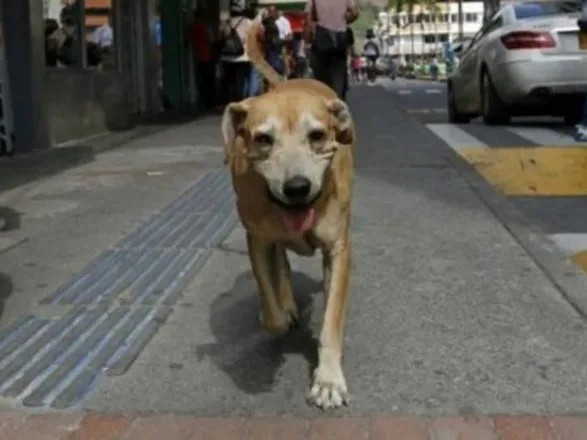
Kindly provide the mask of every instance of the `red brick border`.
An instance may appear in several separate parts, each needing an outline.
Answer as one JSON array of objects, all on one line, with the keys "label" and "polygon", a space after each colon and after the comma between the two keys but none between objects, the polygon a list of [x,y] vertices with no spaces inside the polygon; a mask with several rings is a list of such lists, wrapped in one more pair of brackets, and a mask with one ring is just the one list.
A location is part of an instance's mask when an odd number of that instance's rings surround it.
[{"label": "red brick border", "polygon": [[8,412],[0,413],[0,438],[8,440],[336,440],[583,440],[587,439],[587,417],[500,416],[488,417],[451,417],[429,418],[410,416],[398,416],[365,418],[355,417],[328,417],[308,419],[288,417],[206,418],[180,415],[122,416],[95,414],[69,414],[63,413],[36,415]]}]

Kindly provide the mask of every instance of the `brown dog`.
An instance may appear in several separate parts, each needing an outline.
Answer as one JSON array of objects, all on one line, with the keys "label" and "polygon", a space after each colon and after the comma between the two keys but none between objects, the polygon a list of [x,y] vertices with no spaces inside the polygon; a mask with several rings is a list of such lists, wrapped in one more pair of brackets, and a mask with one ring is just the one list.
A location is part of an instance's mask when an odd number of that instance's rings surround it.
[{"label": "brown dog", "polygon": [[350,259],[349,227],[352,189],[355,130],[349,109],[330,88],[315,80],[301,79],[284,82],[264,59],[258,46],[255,25],[249,35],[248,53],[252,62],[272,86],[269,92],[261,96],[230,104],[226,107],[221,124],[226,156],[232,176],[239,216],[247,232],[248,253],[260,293],[262,322],[269,331],[277,334],[285,332],[297,322],[298,312],[293,298],[287,250],[311,257],[319,248],[323,255],[324,290],[326,307],[319,342],[319,361],[308,397],[311,402],[322,408],[333,408],[348,402],[348,392],[341,364],[343,328],[349,281]]}]

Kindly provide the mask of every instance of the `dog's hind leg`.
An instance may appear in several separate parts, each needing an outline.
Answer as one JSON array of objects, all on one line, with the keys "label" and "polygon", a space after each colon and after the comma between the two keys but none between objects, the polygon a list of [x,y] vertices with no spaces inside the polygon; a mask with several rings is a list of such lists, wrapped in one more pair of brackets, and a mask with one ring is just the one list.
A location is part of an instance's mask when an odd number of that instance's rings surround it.
[{"label": "dog's hind leg", "polygon": [[267,242],[251,234],[247,234],[247,239],[248,251],[254,275],[258,285],[260,295],[261,309],[261,320],[266,328],[272,333],[281,334],[287,331],[291,326],[293,319],[291,314],[283,310],[279,300],[277,279],[280,269],[277,244]]},{"label": "dog's hind leg", "polygon": [[325,252],[324,258],[325,280],[328,284],[325,297],[326,301],[326,306],[322,328],[319,340],[318,366],[314,372],[314,380],[308,396],[310,402],[324,409],[338,407],[347,403],[349,398],[346,382],[341,365],[343,330],[346,307],[349,279],[350,261],[350,244],[347,236],[330,250]]}]

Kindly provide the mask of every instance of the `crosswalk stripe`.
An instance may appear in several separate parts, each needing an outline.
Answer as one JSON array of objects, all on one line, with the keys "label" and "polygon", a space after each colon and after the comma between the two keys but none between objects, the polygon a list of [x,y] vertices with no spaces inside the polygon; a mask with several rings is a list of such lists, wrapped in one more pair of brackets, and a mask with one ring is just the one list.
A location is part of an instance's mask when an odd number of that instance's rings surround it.
[{"label": "crosswalk stripe", "polygon": [[[490,185],[506,196],[567,196],[587,197],[587,179],[584,169],[587,162],[587,150],[576,146],[571,137],[551,129],[527,127],[502,127],[519,137],[532,142],[534,146],[511,148],[502,148],[507,146],[492,148],[456,125],[448,124],[426,124],[427,128],[446,143],[462,157],[475,167]],[[556,233],[546,235],[555,246],[561,250],[575,265],[587,273],[587,233]],[[564,145],[570,148],[559,148]]]},{"label": "crosswalk stripe", "polygon": [[401,95],[408,95],[412,93],[412,91],[410,90],[400,90],[397,92]]},{"label": "crosswalk stripe", "polygon": [[550,234],[549,237],[555,244],[559,248],[570,257],[570,260],[584,271],[587,272],[587,233],[563,233],[561,234]]},{"label": "crosswalk stripe", "polygon": [[441,94],[442,92],[442,90],[438,89],[426,89],[425,92],[429,94]]},{"label": "crosswalk stripe", "polygon": [[457,126],[452,124],[437,123],[435,124],[426,124],[427,128],[446,143],[454,150],[457,152],[464,149],[477,148],[487,148],[489,146]]},{"label": "crosswalk stripe", "polygon": [[560,146],[568,146],[577,144],[571,136],[548,129],[535,127],[506,127],[507,130],[512,133],[537,145]]},{"label": "crosswalk stripe", "polygon": [[568,255],[572,255],[580,252],[587,249],[587,233],[562,233],[560,234],[550,234],[549,237],[561,250],[565,251]]}]

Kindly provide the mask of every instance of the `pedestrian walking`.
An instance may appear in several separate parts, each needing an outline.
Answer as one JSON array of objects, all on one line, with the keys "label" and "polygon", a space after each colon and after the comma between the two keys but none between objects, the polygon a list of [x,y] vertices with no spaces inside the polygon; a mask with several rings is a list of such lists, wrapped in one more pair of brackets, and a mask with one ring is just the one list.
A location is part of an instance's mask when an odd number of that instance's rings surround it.
[{"label": "pedestrian walking", "polygon": [[345,99],[346,89],[348,46],[347,31],[348,25],[356,20],[358,16],[355,0],[308,0],[306,4],[306,13],[304,39],[310,50],[310,60],[315,79],[324,83],[334,90],[341,99]]}]

